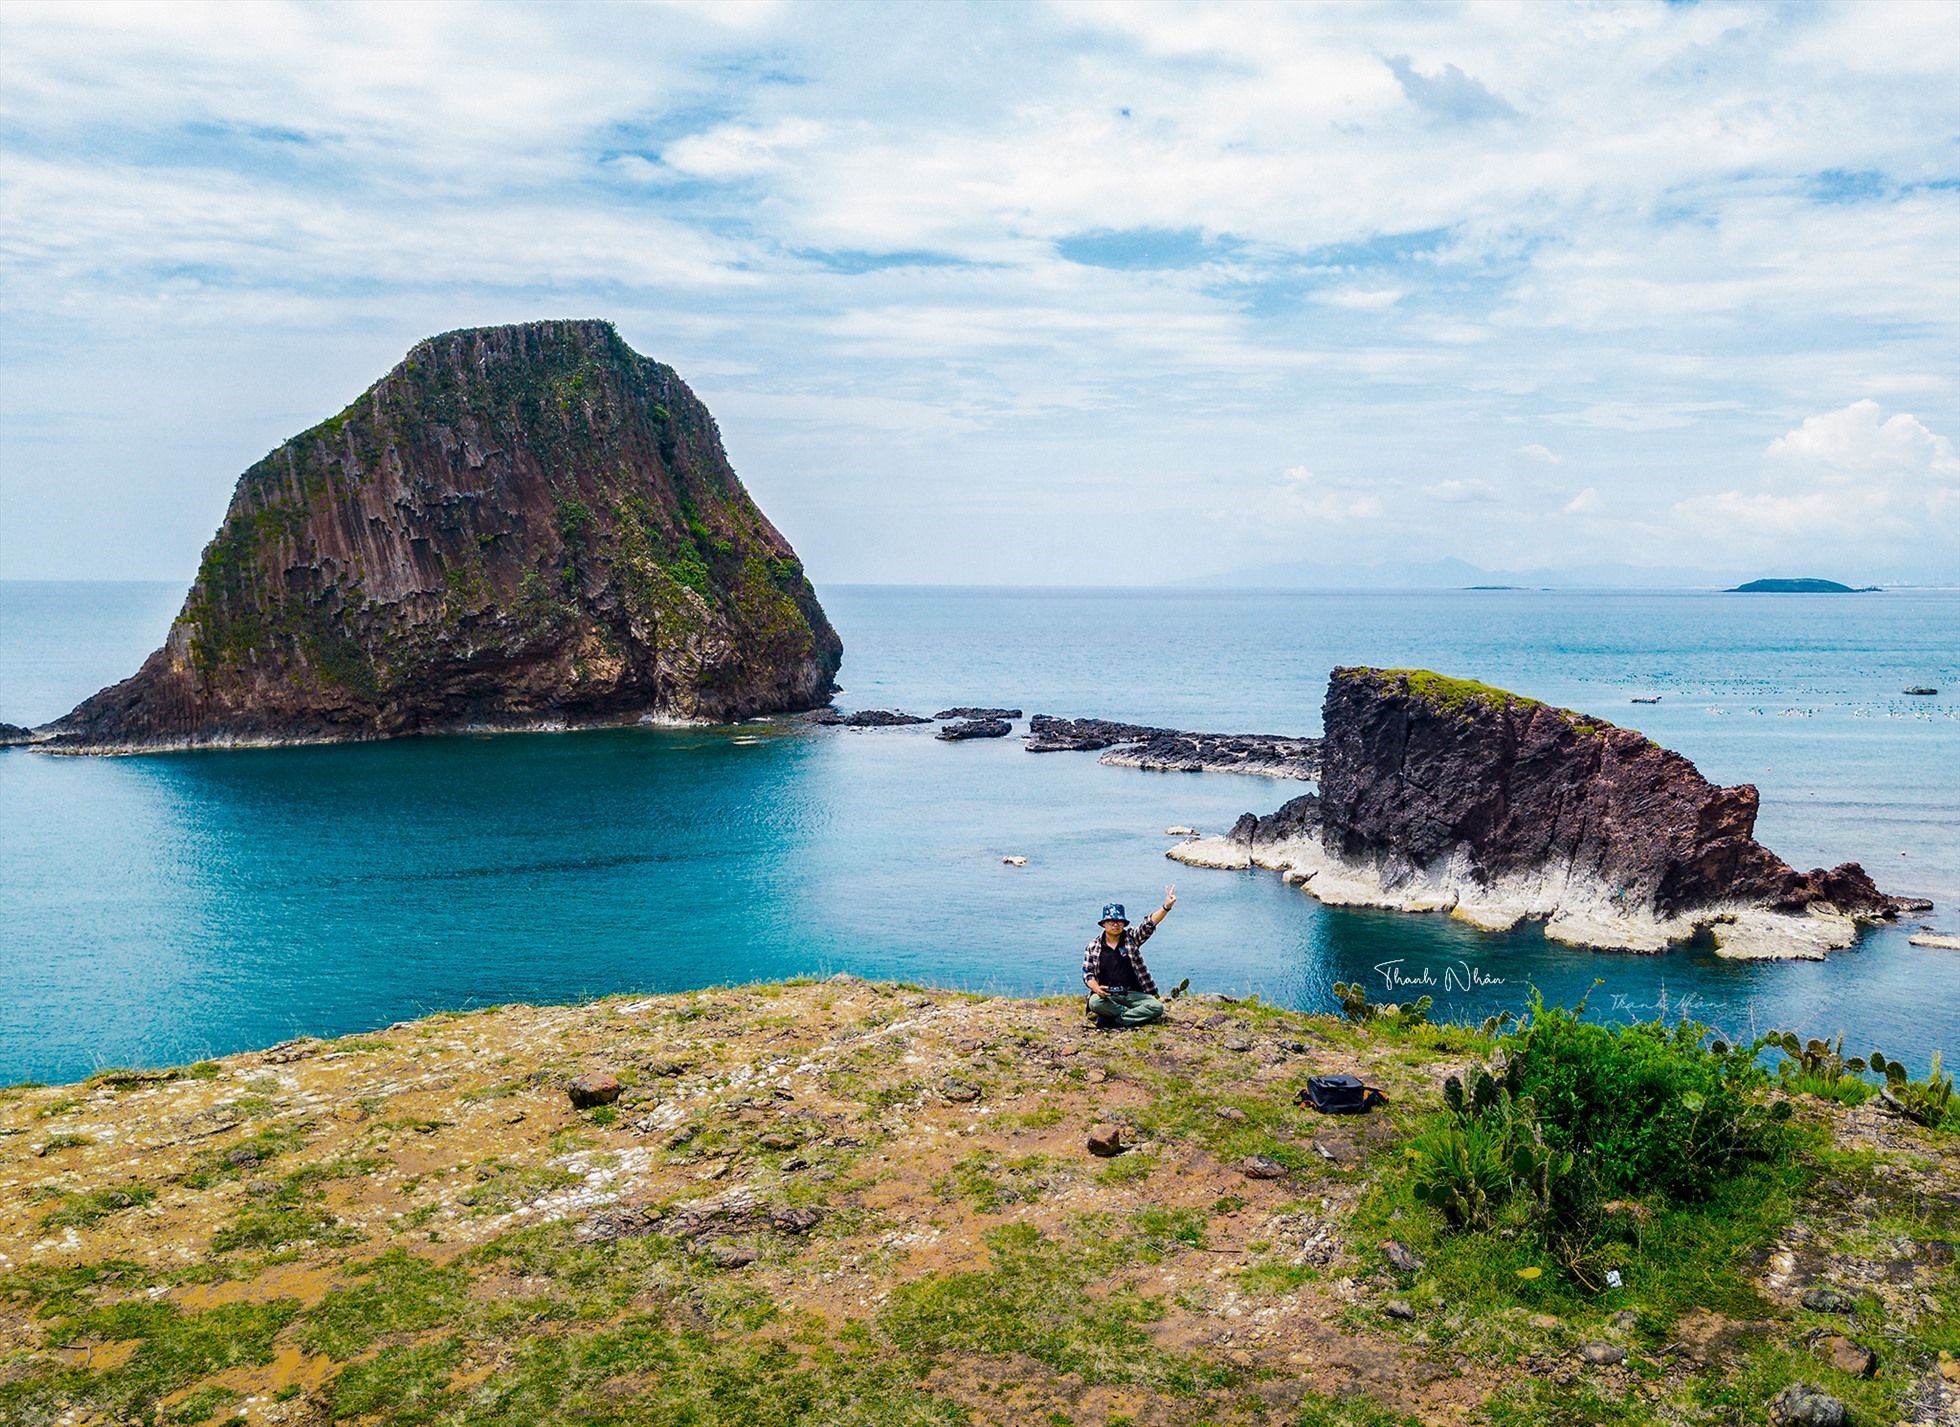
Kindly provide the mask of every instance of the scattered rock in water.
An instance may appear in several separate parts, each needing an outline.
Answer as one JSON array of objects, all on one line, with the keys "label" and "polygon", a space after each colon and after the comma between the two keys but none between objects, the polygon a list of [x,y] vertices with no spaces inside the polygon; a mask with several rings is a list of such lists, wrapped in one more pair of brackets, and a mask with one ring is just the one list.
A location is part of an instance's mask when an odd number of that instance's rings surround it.
[{"label": "scattered rock in water", "polygon": [[1577,1351],[1580,1358],[1589,1363],[1598,1366],[1611,1366],[1620,1364],[1626,1361],[1628,1354],[1624,1347],[1600,1341],[1589,1341],[1580,1345]]},{"label": "scattered rock in water", "polygon": [[1937,696],[1940,692],[1937,687],[1929,686],[1910,686],[1903,689],[1903,693],[1909,696],[1924,697],[1930,697]]},{"label": "scattered rock in water", "polygon": [[1087,1136],[1087,1147],[1091,1153],[1099,1157],[1112,1158],[1124,1152],[1129,1147],[1123,1142],[1121,1126],[1106,1123],[1093,1126]]},{"label": "scattered rock in water", "polygon": [[1031,720],[1025,745],[1028,752],[1097,751],[1121,744],[1141,742],[1155,737],[1175,735],[1173,730],[1125,724],[1095,719],[1069,719],[1036,713]]},{"label": "scattered rock in water", "polygon": [[1960,950],[1960,936],[1921,931],[1908,937],[1909,944],[1923,948],[1953,950]]},{"label": "scattered rock in water", "polygon": [[938,720],[979,720],[984,721],[1020,719],[1024,712],[1017,708],[989,708],[961,706],[940,711],[933,717]]},{"label": "scattered rock in water", "polygon": [[1384,1314],[1391,1318],[1403,1321],[1412,1321],[1416,1316],[1415,1310],[1405,1299],[1390,1299],[1384,1306]]},{"label": "scattered rock in water", "polygon": [[1847,1314],[1855,1309],[1855,1300],[1836,1289],[1826,1286],[1818,1286],[1803,1292],[1799,1301],[1802,1307],[1815,1312]]},{"label": "scattered rock in water", "polygon": [[1028,858],[1023,855],[1006,855],[1001,858],[1003,864],[1018,867],[1027,865]]},{"label": "scattered rock in water", "polygon": [[1817,1355],[1837,1370],[1855,1377],[1872,1377],[1876,1372],[1878,1360],[1873,1352],[1852,1340],[1839,1334],[1829,1334],[1816,1343]]},{"label": "scattered rock in water", "polygon": [[1166,836],[1176,836],[1193,837],[1197,835],[1197,830],[1193,827],[1181,825],[1168,827],[1164,830]]},{"label": "scattered rock in water", "polygon": [[1012,725],[1004,718],[966,720],[949,723],[936,730],[935,737],[944,741],[955,741],[1004,738],[1012,732]]},{"label": "scattered rock in water", "polygon": [[1844,1427],[1847,1417],[1845,1403],[1823,1392],[1813,1384],[1798,1382],[1790,1385],[1777,1394],[1768,1404],[1769,1420],[1778,1427]]},{"label": "scattered rock in water", "polygon": [[834,709],[820,709],[801,716],[808,722],[825,726],[837,726],[857,728],[906,726],[928,724],[931,720],[917,716],[889,710],[862,710],[846,715]]},{"label": "scattered rock in water", "polygon": [[1421,1274],[1426,1262],[1397,1239],[1383,1240],[1380,1246],[1385,1257],[1397,1273],[1407,1275]]},{"label": "scattered rock in water", "polygon": [[1169,772],[1235,773],[1312,781],[1319,771],[1319,740],[1268,735],[1228,735],[1176,732],[1153,737],[1132,745],[1112,747],[1097,760],[1106,765]]},{"label": "scattered rock in water", "polygon": [[1258,1180],[1274,1180],[1284,1177],[1287,1172],[1283,1164],[1267,1156],[1254,1154],[1247,1156],[1240,1161],[1239,1170],[1246,1178]]},{"label": "scattered rock in water", "polygon": [[970,1103],[981,1098],[981,1088],[969,1082],[953,1078],[947,1078],[941,1082],[940,1091],[946,1100],[956,1103]]},{"label": "scattered rock in water", "polygon": [[599,1071],[582,1075],[573,1080],[568,1087],[568,1095],[573,1106],[582,1110],[611,1104],[621,1096],[623,1086],[616,1076],[609,1072]]},{"label": "scattered rock in water", "polygon": [[1029,752],[1106,751],[1099,761],[1114,766],[1126,766],[1154,771],[1233,772],[1312,780],[1318,772],[1319,740],[1271,735],[1238,735],[1191,732],[1093,719],[1066,719],[1037,713],[1031,720],[1025,746]]}]

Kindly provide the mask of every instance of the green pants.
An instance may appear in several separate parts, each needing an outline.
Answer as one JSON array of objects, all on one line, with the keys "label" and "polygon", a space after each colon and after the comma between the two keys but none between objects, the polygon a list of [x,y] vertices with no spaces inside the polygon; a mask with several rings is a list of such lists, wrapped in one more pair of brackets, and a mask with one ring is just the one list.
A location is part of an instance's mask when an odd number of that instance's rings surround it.
[{"label": "green pants", "polygon": [[1145,1024],[1164,1017],[1166,1007],[1158,998],[1138,990],[1112,987],[1106,995],[1090,994],[1086,1003],[1089,1013],[1095,1017],[1100,1025],[1131,1027]]}]

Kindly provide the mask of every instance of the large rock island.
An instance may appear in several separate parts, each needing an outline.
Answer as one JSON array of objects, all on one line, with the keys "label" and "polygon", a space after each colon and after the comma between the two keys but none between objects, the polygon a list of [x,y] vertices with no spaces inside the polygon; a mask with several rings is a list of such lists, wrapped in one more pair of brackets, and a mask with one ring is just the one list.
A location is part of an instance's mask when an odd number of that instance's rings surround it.
[{"label": "large rock island", "polygon": [[1491,931],[1542,918],[1549,938],[1576,945],[1652,952],[1711,928],[1721,955],[1818,958],[1855,940],[1857,927],[1924,904],[1886,896],[1856,862],[1800,873],[1753,839],[1759,797],[1754,786],[1716,787],[1687,760],[1634,731],[1484,685],[1417,670],[1342,668],[1334,670],[1325,699],[1320,792],[1292,800],[1269,817],[1244,816],[1229,836],[1184,843],[1169,855],[1197,866],[1276,868],[1325,903],[1442,912]]},{"label": "large rock island", "polygon": [[168,638],[133,677],[94,696],[47,729],[57,750],[89,752],[382,738],[421,732],[591,725],[658,720],[724,720],[824,704],[842,651],[791,546],[754,504],[728,464],[713,417],[671,368],[636,354],[606,321],[553,321],[454,332],[425,341],[341,414],[286,442],[244,473]]}]

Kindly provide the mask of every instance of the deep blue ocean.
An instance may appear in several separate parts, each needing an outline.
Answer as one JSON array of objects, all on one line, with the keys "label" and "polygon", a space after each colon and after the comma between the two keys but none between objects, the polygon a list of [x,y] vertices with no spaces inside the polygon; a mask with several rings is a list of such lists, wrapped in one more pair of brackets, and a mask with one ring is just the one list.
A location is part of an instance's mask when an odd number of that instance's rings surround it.
[{"label": "deep blue ocean", "polygon": [[[1080,951],[1107,899],[1146,911],[1175,880],[1181,900],[1148,954],[1159,979],[1328,1010],[1333,981],[1360,978],[1383,1001],[1390,977],[1428,978],[1438,1014],[1464,1020],[1522,1006],[1533,986],[1570,1004],[1601,978],[1590,1005],[1605,1017],[1691,1014],[1736,1035],[1773,1027],[1834,1034],[1922,1067],[1934,1048],[1960,1053],[1960,953],[1909,947],[1906,928],[1880,930],[1824,963],[1722,963],[1701,946],[1649,957],[1579,952],[1547,944],[1535,929],[1485,936],[1441,918],[1325,909],[1268,873],[1206,872],[1165,861],[1168,825],[1217,831],[1244,810],[1269,811],[1303,786],[1241,776],[1149,773],[1104,767],[1087,754],[1030,755],[1014,740],[948,745],[923,730],[834,730],[778,719],[729,728],[430,738],[360,746],[75,759],[14,749],[0,760],[0,1077],[68,1080],[105,1066],[179,1063],[305,1034],[340,1035],[441,1009],[848,971],[982,991],[1077,991]],[[1799,867],[1860,859],[1885,888],[1934,897],[1937,910],[1911,924],[1960,929],[1960,593],[1810,596],[1502,591],[1344,594],[829,587],[819,592],[847,647],[839,705],[922,711],[971,702],[1218,731],[1315,734],[1328,670],[1338,663],[1417,665],[1484,680],[1640,728],[1722,782],[1753,781],[1764,795],[1759,837]],[[0,720],[38,724],[133,670],[160,640],[183,594],[176,586],[0,583]]]}]

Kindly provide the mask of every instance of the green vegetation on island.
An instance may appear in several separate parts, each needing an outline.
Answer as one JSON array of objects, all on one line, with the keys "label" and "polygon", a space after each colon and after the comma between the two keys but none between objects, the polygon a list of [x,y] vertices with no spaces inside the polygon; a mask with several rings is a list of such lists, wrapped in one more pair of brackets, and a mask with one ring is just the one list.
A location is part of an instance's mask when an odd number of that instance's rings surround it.
[{"label": "green vegetation on island", "polygon": [[1844,593],[1871,592],[1871,588],[1857,589],[1834,581],[1814,578],[1765,578],[1744,583],[1727,591],[1731,593]]}]

